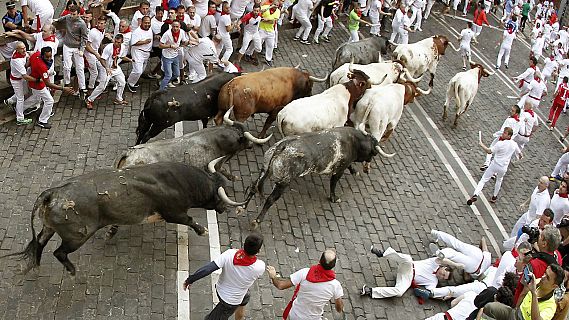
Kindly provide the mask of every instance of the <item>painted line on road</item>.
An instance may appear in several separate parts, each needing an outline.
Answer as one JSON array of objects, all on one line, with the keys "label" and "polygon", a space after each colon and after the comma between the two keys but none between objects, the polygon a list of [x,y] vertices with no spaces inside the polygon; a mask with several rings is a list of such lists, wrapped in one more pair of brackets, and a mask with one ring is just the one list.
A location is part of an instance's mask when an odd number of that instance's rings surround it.
[{"label": "painted line on road", "polygon": [[[218,223],[217,220],[217,212],[214,210],[207,210],[207,217],[209,234],[210,254],[210,260],[214,260],[221,255],[221,251]],[[221,273],[221,269],[219,269],[214,272],[211,275],[212,300],[214,305],[219,302],[216,292],[216,285],[219,279]]]},{"label": "painted line on road", "polygon": [[[425,127],[415,114],[411,108],[407,108],[413,119],[423,132],[425,136],[437,154],[455,182],[458,186],[465,199],[469,198],[470,196],[468,192],[456,173],[443,153]],[[436,126],[424,111],[421,105],[416,100],[414,103],[425,117],[430,126],[434,128],[437,133],[442,140],[445,146],[451,153],[463,172],[469,179],[472,183],[472,177],[460,159],[456,154],[453,149],[440,134],[440,132]],[[499,245],[493,234],[490,231],[480,212],[476,206],[470,206],[482,228],[486,236],[489,240],[497,255],[501,258],[501,250]],[[501,223],[497,218],[493,220],[497,225],[504,238],[506,238],[506,233]],[[484,195],[480,194],[480,198],[485,200]],[[495,213],[491,212],[494,219]]]}]

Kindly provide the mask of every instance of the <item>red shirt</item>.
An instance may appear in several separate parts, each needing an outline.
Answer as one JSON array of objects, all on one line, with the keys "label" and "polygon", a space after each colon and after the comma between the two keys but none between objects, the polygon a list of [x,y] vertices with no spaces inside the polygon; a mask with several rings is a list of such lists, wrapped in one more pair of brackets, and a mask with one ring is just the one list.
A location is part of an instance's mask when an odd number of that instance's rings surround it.
[{"label": "red shirt", "polygon": [[[49,80],[48,70],[47,66],[40,56],[40,51],[33,53],[30,59],[30,67],[31,69],[30,76],[36,79]],[[46,86],[44,81],[28,81],[29,87],[38,90],[43,90]]]},{"label": "red shirt", "polygon": [[554,104],[560,105],[564,105],[568,95],[569,95],[569,85],[565,83],[561,83],[558,88],[557,90],[558,92],[554,100]]},{"label": "red shirt", "polygon": [[489,25],[489,23],[487,19],[485,11],[480,9],[477,9],[474,14],[474,18],[473,22],[477,25],[481,27],[483,23],[487,23],[485,24]]},{"label": "red shirt", "polygon": [[[532,258],[529,263],[532,267],[533,273],[536,279],[540,279],[544,275],[548,265],[545,261],[537,258]],[[521,276],[516,287],[514,298],[514,304],[517,304],[519,298],[522,290],[523,290],[524,286],[521,282],[522,278]],[[562,262],[560,258],[561,255],[556,251],[552,254],[555,256],[558,263],[561,267]]]},{"label": "red shirt", "polygon": [[[70,11],[66,9],[61,13],[60,17],[62,17],[70,14]],[[85,9],[81,7],[79,11],[80,16],[85,14]]]}]

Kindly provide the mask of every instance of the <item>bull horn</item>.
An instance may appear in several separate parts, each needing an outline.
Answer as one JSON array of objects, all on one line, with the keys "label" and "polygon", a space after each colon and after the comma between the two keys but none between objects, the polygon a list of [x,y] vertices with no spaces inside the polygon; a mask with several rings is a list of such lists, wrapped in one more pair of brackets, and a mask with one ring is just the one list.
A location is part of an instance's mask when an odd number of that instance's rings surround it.
[{"label": "bull horn", "polygon": [[354,61],[354,56],[352,52],[351,56],[351,60],[349,66],[349,72],[352,73],[353,71],[353,67],[352,69]]},{"label": "bull horn", "polygon": [[389,154],[385,153],[378,144],[376,147],[375,147],[378,152],[383,156],[389,158],[393,157],[395,154],[396,153]]},{"label": "bull horn", "polygon": [[422,79],[423,75],[417,78],[413,78],[413,77],[410,72],[405,66],[403,69],[405,76],[406,77],[408,81],[410,81],[414,83],[417,83]]},{"label": "bull horn", "polygon": [[[425,90],[422,89],[417,86],[416,89],[420,94],[424,95],[428,95],[432,91],[432,87],[429,87],[429,89],[425,91]],[[417,94],[416,96],[418,96]]]},{"label": "bull horn", "polygon": [[301,64],[302,63],[299,63],[293,68],[298,69],[299,69],[299,68]]},{"label": "bull horn", "polygon": [[244,136],[250,141],[257,144],[263,144],[270,140],[273,134],[272,134],[265,138],[258,138],[254,137],[251,133],[246,131],[245,133],[244,131]]},{"label": "bull horn", "polygon": [[240,202],[236,202],[230,199],[227,195],[223,187],[220,186],[218,189],[218,194],[222,201],[229,205],[234,206],[239,206],[243,205],[248,201]]},{"label": "bull horn", "polygon": [[208,163],[208,168],[209,172],[214,173],[216,172],[215,166],[226,157],[224,156],[217,158]]},{"label": "bull horn", "polygon": [[228,117],[230,116],[232,109],[233,111],[233,106],[231,106],[226,112],[223,117],[223,120],[227,125],[232,126],[234,123],[235,122]]},{"label": "bull horn", "polygon": [[483,71],[486,72],[489,76],[492,75],[493,75],[497,72],[493,71],[484,69]]},{"label": "bull horn", "polygon": [[315,82],[325,82],[328,78],[330,74],[328,72],[324,78],[319,78],[309,75],[309,79]]}]

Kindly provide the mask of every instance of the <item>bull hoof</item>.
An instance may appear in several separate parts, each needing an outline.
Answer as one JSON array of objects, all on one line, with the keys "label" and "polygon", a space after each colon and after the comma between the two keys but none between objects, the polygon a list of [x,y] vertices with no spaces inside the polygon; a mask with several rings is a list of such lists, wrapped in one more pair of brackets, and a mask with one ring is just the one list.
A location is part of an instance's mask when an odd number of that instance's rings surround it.
[{"label": "bull hoof", "polygon": [[235,212],[238,215],[240,215],[244,213],[245,212],[245,208],[242,206],[237,206]]},{"label": "bull hoof", "polygon": [[209,234],[209,232],[207,228],[200,225],[198,225],[194,230],[198,236],[205,236]]},{"label": "bull hoof", "polygon": [[105,241],[109,241],[110,240],[116,235],[117,231],[118,230],[109,229],[105,234]]},{"label": "bull hoof", "polygon": [[233,175],[231,179],[229,179],[233,182],[242,180],[241,179],[241,177],[236,175]]},{"label": "bull hoof", "polygon": [[208,229],[204,227],[203,229],[205,229],[200,233],[197,234],[200,236],[205,236],[209,235],[209,233]]},{"label": "bull hoof", "polygon": [[251,229],[255,230],[258,229],[260,221],[259,222],[256,218],[255,220],[252,220],[250,224],[251,228]]},{"label": "bull hoof", "polygon": [[330,201],[333,203],[340,203],[341,201],[341,199],[336,197],[330,197]]}]

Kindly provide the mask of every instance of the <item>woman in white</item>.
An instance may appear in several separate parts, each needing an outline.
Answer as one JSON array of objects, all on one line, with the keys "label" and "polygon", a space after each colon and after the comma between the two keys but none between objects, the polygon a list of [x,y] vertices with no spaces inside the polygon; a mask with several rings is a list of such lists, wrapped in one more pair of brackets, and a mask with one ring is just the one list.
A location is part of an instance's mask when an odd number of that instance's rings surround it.
[{"label": "woman in white", "polygon": [[310,17],[312,13],[313,7],[312,0],[298,0],[298,2],[293,9],[294,15],[299,22],[300,22],[301,26],[297,32],[293,40],[297,41],[300,39],[302,44],[310,44],[308,37],[312,28],[312,25],[310,21]]},{"label": "woman in white", "polygon": [[558,189],[554,193],[550,203],[550,209],[554,212],[554,216],[553,225],[555,226],[559,224],[564,215],[569,214],[568,186],[566,181],[562,181]]},{"label": "woman in white", "polygon": [[[369,6],[369,10],[368,14],[370,21],[373,25],[372,25],[370,30],[370,34],[374,36],[380,36],[380,27],[381,29],[380,20],[380,14],[389,16],[392,14],[382,11],[382,0],[370,0]],[[425,0],[421,0],[419,1],[423,1]]]}]

